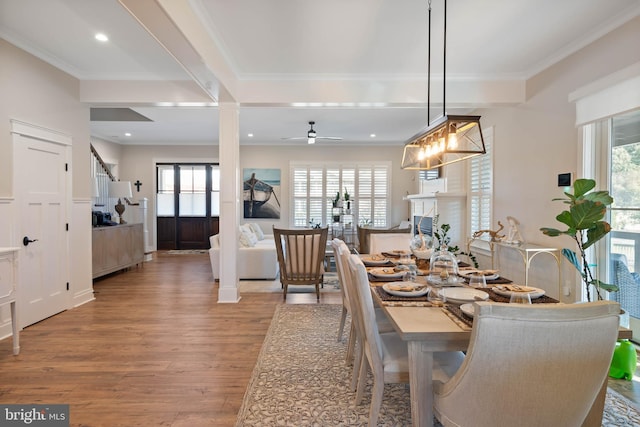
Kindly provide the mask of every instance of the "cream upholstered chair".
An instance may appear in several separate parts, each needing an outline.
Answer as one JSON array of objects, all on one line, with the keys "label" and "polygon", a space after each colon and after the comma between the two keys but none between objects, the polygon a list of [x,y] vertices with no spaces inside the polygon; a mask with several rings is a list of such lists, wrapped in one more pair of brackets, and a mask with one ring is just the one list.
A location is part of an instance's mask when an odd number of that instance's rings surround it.
[{"label": "cream upholstered chair", "polygon": [[[385,383],[409,383],[407,344],[396,334],[380,334],[378,330],[371,291],[365,266],[357,255],[350,255],[348,264],[351,271],[355,296],[354,312],[357,318],[356,327],[361,329],[358,335],[363,335],[364,353],[360,369],[356,395],[356,405],[361,402],[365,386],[368,367],[373,372],[373,385],[369,416],[369,426],[376,426],[383,397]],[[464,355],[460,352],[443,352],[434,354],[433,371],[433,378],[443,380],[454,374],[462,362]]]},{"label": "cream upholstered chair", "polygon": [[369,237],[369,253],[375,254],[385,252],[390,252],[394,250],[403,250],[410,251],[410,244],[412,236],[410,233],[372,233]]},{"label": "cream upholstered chair", "polygon": [[328,231],[327,227],[316,229],[278,229],[274,227],[273,229],[280,272],[280,278],[283,288],[283,298],[286,299],[288,285],[315,285],[317,299],[320,299],[320,287],[323,283],[325,254]]},{"label": "cream upholstered chair", "polygon": [[618,333],[619,315],[619,303],[607,301],[599,301],[594,303],[525,305],[483,302],[477,303],[471,339],[466,358],[457,373],[447,382],[434,381],[434,410],[437,418],[445,426],[472,426],[477,427],[501,425],[510,426],[581,426],[606,379]]},{"label": "cream upholstered chair", "polygon": [[[353,300],[355,292],[348,264],[350,253],[348,246],[341,239],[333,239],[331,242],[335,254],[336,268],[340,282],[343,301],[343,307],[339,330],[339,340],[341,339],[346,318],[348,312],[351,316],[351,323],[345,360],[349,364],[353,363],[353,371],[351,385],[351,390],[355,392],[357,384],[357,377],[359,373],[359,369],[363,354],[363,350],[362,346],[363,338],[358,338],[358,330],[356,326],[358,318],[353,315],[354,310],[353,305],[356,302]],[[380,309],[376,308],[376,321],[379,333],[394,333],[393,327],[386,316]]]}]

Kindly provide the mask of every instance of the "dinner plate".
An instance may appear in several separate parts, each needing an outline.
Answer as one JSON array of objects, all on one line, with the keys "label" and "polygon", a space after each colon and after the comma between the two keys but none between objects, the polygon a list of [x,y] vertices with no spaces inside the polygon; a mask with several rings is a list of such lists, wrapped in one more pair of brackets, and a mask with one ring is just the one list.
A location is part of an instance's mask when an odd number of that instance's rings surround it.
[{"label": "dinner plate", "polygon": [[496,270],[476,270],[473,269],[469,270],[459,270],[458,275],[459,275],[467,279],[469,279],[470,276],[475,273],[483,273],[483,276],[484,274],[486,280],[494,280],[500,278],[499,274],[497,274]]},{"label": "dinner plate", "polygon": [[397,278],[402,277],[408,272],[404,271],[395,271],[394,267],[379,267],[377,268],[373,268],[368,272],[375,277],[380,278]]},{"label": "dinner plate", "polygon": [[[522,285],[499,285],[493,287],[492,290],[497,294],[506,297],[511,297],[512,293],[514,293],[510,288],[512,286],[518,286],[524,289],[531,289],[525,292],[529,293],[531,299],[539,298],[545,294],[545,290],[538,288],[528,286],[526,287]],[[526,291],[516,291],[515,293],[522,293]]]},{"label": "dinner plate", "polygon": [[460,308],[464,315],[465,315],[472,318],[474,317],[475,309],[474,305],[471,303],[467,303],[460,305]]},{"label": "dinner plate", "polygon": [[447,288],[443,291],[445,291],[446,302],[449,303],[459,304],[470,303],[476,301],[481,301],[486,300],[490,297],[486,292],[471,288],[465,287],[459,288]]},{"label": "dinner plate", "polygon": [[402,282],[398,282],[396,283],[386,283],[382,286],[385,291],[390,294],[395,296],[408,297],[416,297],[423,296],[429,293],[430,289],[429,287],[422,285],[416,285],[410,282],[406,283]]},{"label": "dinner plate", "polygon": [[362,259],[363,263],[365,263],[373,266],[378,265],[384,265],[388,263],[389,259],[385,257],[377,256],[372,256],[368,257],[363,257]]}]

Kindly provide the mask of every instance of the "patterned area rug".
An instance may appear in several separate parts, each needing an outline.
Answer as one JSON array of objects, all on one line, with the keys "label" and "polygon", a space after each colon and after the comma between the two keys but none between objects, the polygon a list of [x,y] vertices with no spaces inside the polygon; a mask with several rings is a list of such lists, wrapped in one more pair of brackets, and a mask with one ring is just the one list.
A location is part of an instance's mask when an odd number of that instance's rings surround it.
[{"label": "patterned area rug", "polygon": [[[282,293],[282,286],[278,278],[275,280],[240,280],[238,285],[239,293]],[[339,292],[339,281],[335,272],[327,272],[324,276],[324,284],[321,288],[321,292]],[[315,287],[311,286],[290,286],[288,289],[288,293],[310,293],[315,292]]]},{"label": "patterned area rug", "polygon": [[[345,340],[338,342],[336,338],[341,306],[325,304],[303,305],[278,305],[247,389],[236,423],[236,427],[259,426],[367,426],[371,383],[370,377],[362,406],[353,407],[354,395],[349,389],[351,371],[344,359],[346,348]],[[385,385],[384,398],[379,419],[379,426],[405,426],[411,424],[408,385]],[[602,426],[640,426],[640,413],[631,402],[613,390],[608,390]]]},{"label": "patterned area rug", "polygon": [[194,249],[192,250],[171,250],[167,251],[168,254],[175,255],[181,255],[202,254],[208,254],[208,249]]}]

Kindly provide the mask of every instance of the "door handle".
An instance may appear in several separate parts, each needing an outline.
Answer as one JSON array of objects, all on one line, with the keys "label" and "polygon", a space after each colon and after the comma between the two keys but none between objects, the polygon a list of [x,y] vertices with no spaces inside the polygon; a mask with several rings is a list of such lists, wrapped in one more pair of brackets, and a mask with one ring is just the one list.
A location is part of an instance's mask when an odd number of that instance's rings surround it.
[{"label": "door handle", "polygon": [[29,244],[30,243],[38,241],[38,239],[36,239],[30,240],[26,235],[23,239],[23,244],[24,246],[28,246]]}]

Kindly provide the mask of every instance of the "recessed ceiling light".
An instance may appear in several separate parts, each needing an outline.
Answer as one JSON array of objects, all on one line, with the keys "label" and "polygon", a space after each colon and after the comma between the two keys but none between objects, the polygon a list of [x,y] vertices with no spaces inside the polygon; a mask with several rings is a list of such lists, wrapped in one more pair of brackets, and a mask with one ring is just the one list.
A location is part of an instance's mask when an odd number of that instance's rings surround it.
[{"label": "recessed ceiling light", "polygon": [[130,137],[131,135],[131,133],[127,132],[126,131],[125,136]]},{"label": "recessed ceiling light", "polygon": [[109,40],[107,36],[103,33],[96,33],[95,35],[95,39],[102,42],[106,42]]},{"label": "recessed ceiling light", "polygon": [[249,133],[246,135],[250,138],[251,138],[255,135],[253,133]]},{"label": "recessed ceiling light", "polygon": [[377,135],[373,133],[371,134],[370,135],[371,138],[375,138],[376,136]]}]

